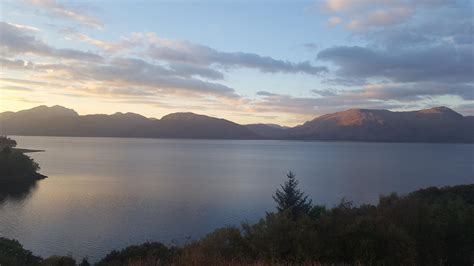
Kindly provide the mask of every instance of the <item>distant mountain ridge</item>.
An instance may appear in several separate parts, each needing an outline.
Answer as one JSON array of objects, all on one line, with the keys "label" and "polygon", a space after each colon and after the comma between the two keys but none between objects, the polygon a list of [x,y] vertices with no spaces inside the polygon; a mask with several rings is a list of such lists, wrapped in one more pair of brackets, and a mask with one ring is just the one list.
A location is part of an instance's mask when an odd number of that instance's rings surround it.
[{"label": "distant mountain ridge", "polygon": [[352,109],[345,111],[324,115],[291,129],[290,134],[290,138],[294,138],[308,140],[338,140],[361,141],[406,142],[466,142],[470,143],[474,141],[474,125],[473,120],[469,117],[465,117],[458,113],[446,107],[437,107],[433,108],[416,111],[400,112],[393,112],[386,110]]},{"label": "distant mountain ridge", "polygon": [[0,134],[12,135],[106,137],[167,138],[214,139],[280,139],[303,140],[369,141],[392,142],[451,142],[474,143],[474,117],[464,116],[446,107],[438,107],[416,111],[400,112],[394,112],[386,110],[354,109],[323,115],[301,125],[292,128],[271,124],[258,124],[242,125],[223,119],[190,113],[173,113],[165,116],[160,119],[149,118],[133,113],[117,113],[110,115],[101,114],[87,115],[80,115],[73,110],[60,106],[40,106],[27,110],[0,113]]}]

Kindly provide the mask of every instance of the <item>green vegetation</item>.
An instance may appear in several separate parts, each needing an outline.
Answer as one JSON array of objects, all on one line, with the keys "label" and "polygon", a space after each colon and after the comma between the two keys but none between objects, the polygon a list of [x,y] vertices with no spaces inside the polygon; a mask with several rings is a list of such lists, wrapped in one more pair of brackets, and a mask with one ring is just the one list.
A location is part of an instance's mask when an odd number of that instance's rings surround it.
[{"label": "green vegetation", "polygon": [[[95,265],[101,266],[116,265],[473,265],[474,259],[474,185],[464,185],[452,187],[422,189],[404,196],[393,194],[386,196],[381,196],[377,205],[367,205],[355,206],[350,202],[343,200],[335,207],[328,209],[322,206],[315,206],[297,187],[298,183],[293,174],[289,172],[288,180],[274,195],[278,211],[269,213],[255,224],[244,223],[239,227],[226,227],[216,230],[202,239],[181,247],[169,247],[159,243],[147,243],[111,252]],[[7,265],[42,265],[49,260],[43,260],[22,249],[18,242],[0,238],[0,265]],[[51,265],[70,265],[68,264],[47,264]]]},{"label": "green vegetation", "polygon": [[40,168],[39,166],[33,159],[26,155],[20,150],[14,149],[17,145],[16,141],[5,136],[0,136],[0,183],[8,183],[20,181],[29,181],[41,179],[46,177],[37,173]]}]

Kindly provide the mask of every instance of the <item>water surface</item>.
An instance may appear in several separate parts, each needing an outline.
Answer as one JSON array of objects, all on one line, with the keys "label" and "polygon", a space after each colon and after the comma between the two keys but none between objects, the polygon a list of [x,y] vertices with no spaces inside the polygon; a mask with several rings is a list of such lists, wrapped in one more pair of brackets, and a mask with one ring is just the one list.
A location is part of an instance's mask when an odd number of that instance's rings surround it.
[{"label": "water surface", "polygon": [[200,237],[216,228],[229,224],[237,225],[242,221],[253,222],[274,208],[272,195],[290,169],[296,173],[302,189],[317,203],[332,206],[344,197],[357,203],[376,203],[379,195],[392,192],[405,193],[424,187],[474,183],[474,144],[421,144],[330,142],[212,140],[140,139],[43,137],[18,137],[14,137],[23,148],[42,149],[47,152],[29,154],[41,165],[41,172],[50,177],[24,188],[0,188],[0,236],[18,239],[25,247],[42,256],[70,254],[77,258],[88,256],[93,262],[113,249],[150,240],[179,244]]}]

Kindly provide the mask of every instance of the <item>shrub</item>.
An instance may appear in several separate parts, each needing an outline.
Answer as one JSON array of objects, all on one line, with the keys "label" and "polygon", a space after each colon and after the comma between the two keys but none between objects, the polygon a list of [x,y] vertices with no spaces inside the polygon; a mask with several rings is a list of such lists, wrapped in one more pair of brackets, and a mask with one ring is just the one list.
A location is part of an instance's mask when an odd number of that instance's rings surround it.
[{"label": "shrub", "polygon": [[138,262],[142,263],[142,265],[160,265],[165,264],[170,262],[177,252],[177,248],[169,248],[161,243],[155,242],[150,242],[140,245],[133,245],[119,251],[113,251],[95,265],[101,266],[110,265],[110,266],[121,265],[125,265],[132,264]]},{"label": "shrub", "polygon": [[12,240],[0,237],[0,265],[5,266],[29,265],[37,265],[41,262],[41,258],[33,255],[31,251],[25,250],[21,244],[16,240]]}]

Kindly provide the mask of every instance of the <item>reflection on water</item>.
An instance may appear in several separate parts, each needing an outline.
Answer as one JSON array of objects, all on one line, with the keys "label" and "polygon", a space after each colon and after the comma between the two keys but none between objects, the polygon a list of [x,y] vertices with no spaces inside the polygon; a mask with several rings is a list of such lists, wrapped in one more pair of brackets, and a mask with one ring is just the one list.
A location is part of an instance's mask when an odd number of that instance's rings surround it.
[{"label": "reflection on water", "polygon": [[7,202],[22,202],[29,198],[37,189],[38,185],[36,180],[32,180],[30,181],[19,182],[11,183],[0,183],[0,207]]}]

